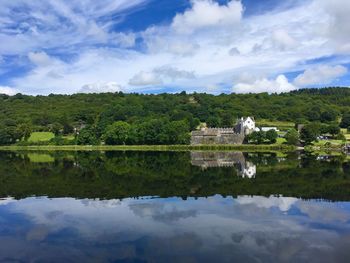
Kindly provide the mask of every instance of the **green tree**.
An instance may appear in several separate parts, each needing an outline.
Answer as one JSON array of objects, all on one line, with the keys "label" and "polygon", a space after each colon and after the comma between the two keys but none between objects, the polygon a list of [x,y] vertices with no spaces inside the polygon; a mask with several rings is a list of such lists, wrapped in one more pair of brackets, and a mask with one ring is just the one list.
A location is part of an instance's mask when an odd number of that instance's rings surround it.
[{"label": "green tree", "polygon": [[95,145],[99,143],[98,139],[97,138],[95,130],[90,126],[88,126],[79,131],[76,138],[76,143],[79,145]]},{"label": "green tree", "polygon": [[32,130],[30,125],[25,123],[22,123],[24,124],[20,124],[17,128],[17,131],[19,139],[24,139],[22,140],[27,141],[29,138],[31,134]]},{"label": "green tree", "polygon": [[224,127],[232,127],[234,123],[234,119],[235,119],[230,112],[224,112],[221,117],[221,126]]},{"label": "green tree", "polygon": [[350,127],[350,112],[346,113],[342,116],[342,119],[340,123],[340,127],[342,128],[346,128]]},{"label": "green tree", "polygon": [[276,143],[278,137],[278,133],[275,130],[271,129],[272,130],[268,130],[265,135],[265,138],[271,143]]},{"label": "green tree", "polygon": [[74,128],[70,123],[66,122],[65,124],[64,122],[63,129],[63,134],[67,135],[73,133],[74,129]]},{"label": "green tree", "polygon": [[320,126],[316,124],[308,124],[303,127],[300,133],[300,139],[307,145],[312,143],[312,142],[317,140],[317,138],[320,134]]},{"label": "green tree", "polygon": [[131,125],[126,122],[122,121],[118,121],[108,126],[107,127],[105,132],[103,136],[103,140],[104,139],[106,144],[111,145],[122,145],[126,144],[129,140],[130,135],[131,131]]},{"label": "green tree", "polygon": [[206,121],[207,126],[210,127],[220,127],[221,121],[220,123],[220,118],[217,116],[210,116]]},{"label": "green tree", "polygon": [[1,125],[0,128],[0,145],[6,145],[10,144],[14,142],[13,140],[13,136],[12,135],[10,131],[9,133],[9,129],[5,126]]},{"label": "green tree", "polygon": [[296,145],[299,141],[299,134],[297,130],[293,129],[289,129],[285,135],[284,137],[289,145]]},{"label": "green tree", "polygon": [[63,129],[63,125],[57,122],[56,122],[52,124],[50,130],[51,132],[55,134],[55,136],[56,136],[60,135]]},{"label": "green tree", "polygon": [[266,137],[266,133],[263,131],[255,131],[253,132],[247,136],[247,140],[250,142],[258,144],[262,144],[264,141]]},{"label": "green tree", "polygon": [[338,114],[339,113],[334,110],[330,108],[325,111],[321,113],[320,120],[323,122],[328,122],[335,121],[338,115]]},{"label": "green tree", "polygon": [[328,133],[332,135],[333,137],[339,134],[340,134],[340,127],[338,125],[334,124],[333,124],[331,125],[330,125],[327,127]]},{"label": "green tree", "polygon": [[190,140],[189,127],[190,129],[189,123],[185,120],[181,120],[183,121],[175,121],[169,122],[166,126],[164,130],[164,136],[167,137],[167,141],[163,143],[172,144],[188,144]]}]

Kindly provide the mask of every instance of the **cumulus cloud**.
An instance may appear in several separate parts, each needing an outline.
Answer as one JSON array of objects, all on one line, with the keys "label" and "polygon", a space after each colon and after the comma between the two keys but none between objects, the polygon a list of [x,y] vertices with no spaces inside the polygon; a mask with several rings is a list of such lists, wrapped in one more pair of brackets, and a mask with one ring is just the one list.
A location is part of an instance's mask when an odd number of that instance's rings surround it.
[{"label": "cumulus cloud", "polygon": [[230,1],[225,5],[220,5],[216,2],[211,0],[193,0],[191,9],[187,10],[182,14],[177,14],[174,19],[172,25],[175,31],[182,33],[191,33],[196,30],[209,27],[226,26],[232,26],[237,24],[241,19],[243,11],[243,7],[241,1]]},{"label": "cumulus cloud", "polygon": [[[131,8],[141,6],[147,8],[147,0],[107,0],[102,4],[97,1],[88,0],[84,1],[7,1],[0,1],[0,42],[7,45],[0,45],[0,54],[7,63],[0,63],[0,72],[5,72],[10,65],[36,65],[34,69],[19,76],[15,75],[9,80],[10,85],[21,92],[30,94],[73,93],[78,91],[87,84],[103,83],[112,76],[114,81],[123,87],[124,91],[148,91],[150,85],[159,85],[159,89],[168,90],[159,84],[176,86],[187,91],[207,91],[207,87],[215,87],[215,92],[225,91],[235,77],[235,91],[250,92],[266,91],[270,92],[291,90],[300,85],[297,81],[290,83],[283,77],[271,79],[271,77],[313,68],[307,62],[325,57],[332,57],[332,64],[350,64],[350,59],[345,56],[331,56],[336,54],[350,52],[348,21],[347,11],[350,5],[341,0],[336,0],[330,4],[327,0],[298,1],[287,9],[284,5],[278,5],[274,10],[242,17],[244,6],[242,1],[226,1],[225,5],[213,0],[193,0],[189,9],[172,17],[167,24],[153,25],[140,32],[116,32],[117,24],[125,21]],[[249,80],[236,78],[243,72],[249,72],[254,77]],[[22,5],[28,7],[21,13],[20,20],[16,14]],[[168,69],[159,71],[166,64]],[[49,14],[46,10],[53,10]]]},{"label": "cumulus cloud", "polygon": [[161,79],[153,72],[149,72],[141,71],[135,75],[129,80],[129,84],[135,86],[158,85],[163,83]]},{"label": "cumulus cloud", "polygon": [[13,95],[17,94],[19,92],[15,89],[7,86],[0,86],[0,94],[4,94],[12,96]]},{"label": "cumulus cloud", "polygon": [[329,33],[330,41],[334,43],[336,50],[341,53],[350,53],[350,48],[349,44],[350,40],[350,19],[349,15],[350,11],[350,1],[338,0],[331,1],[325,0],[320,0],[319,2],[324,8],[325,12],[330,15],[330,22],[327,28]]},{"label": "cumulus cloud", "polygon": [[118,92],[122,90],[121,86],[119,85],[115,82],[96,82],[98,83],[87,84],[82,87],[79,91],[81,93],[92,93],[111,92]]},{"label": "cumulus cloud", "polygon": [[276,79],[270,79],[264,78],[258,79],[251,83],[239,83],[233,86],[233,92],[240,93],[257,93],[262,92],[275,93],[288,92],[295,89],[298,88],[291,83],[290,83],[287,78],[283,75],[279,75]]},{"label": "cumulus cloud", "polygon": [[348,72],[347,68],[343,66],[339,65],[333,66],[322,65],[315,68],[306,69],[303,73],[297,76],[294,81],[295,84],[300,86],[304,86],[318,84],[327,84],[331,82],[335,79],[344,75]]}]

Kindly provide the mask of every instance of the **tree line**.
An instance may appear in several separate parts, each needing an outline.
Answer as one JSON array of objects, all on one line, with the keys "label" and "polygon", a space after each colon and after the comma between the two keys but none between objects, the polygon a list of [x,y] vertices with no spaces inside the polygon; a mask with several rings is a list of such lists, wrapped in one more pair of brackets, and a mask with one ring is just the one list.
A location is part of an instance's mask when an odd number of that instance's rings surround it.
[{"label": "tree line", "polygon": [[[261,93],[257,94],[225,94],[215,95],[203,93],[196,93],[188,94],[184,92],[173,94],[126,94],[121,92],[113,93],[61,95],[35,96],[30,96],[19,94],[12,96],[0,95],[0,144],[11,144],[21,140],[25,141],[33,131],[50,131],[55,133],[57,143],[65,143],[62,135],[75,134],[79,143],[83,143],[87,140],[91,143],[96,143],[106,140],[119,143],[148,144],[179,144],[188,142],[188,133],[197,127],[201,122],[205,122],[210,127],[231,127],[239,116],[254,116],[257,120],[264,119],[308,124],[309,123],[334,124],[346,128],[350,127],[350,89],[338,87],[333,88],[313,89],[305,89],[286,93],[276,94]],[[111,131],[117,127],[123,128],[118,135],[111,136]]]}]

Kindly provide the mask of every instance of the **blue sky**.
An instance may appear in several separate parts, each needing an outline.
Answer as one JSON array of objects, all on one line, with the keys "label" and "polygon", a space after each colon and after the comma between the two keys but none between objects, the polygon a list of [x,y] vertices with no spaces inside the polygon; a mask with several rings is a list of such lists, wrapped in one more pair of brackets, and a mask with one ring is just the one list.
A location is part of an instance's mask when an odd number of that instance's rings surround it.
[{"label": "blue sky", "polygon": [[213,93],[284,92],[300,88],[332,86],[350,86],[350,42],[350,1],[344,0],[198,0],[109,0],[102,1],[85,0],[0,0],[0,93],[14,94],[18,92],[34,95],[56,93],[70,94],[80,92],[114,92],[118,91],[151,93],[184,91]]}]

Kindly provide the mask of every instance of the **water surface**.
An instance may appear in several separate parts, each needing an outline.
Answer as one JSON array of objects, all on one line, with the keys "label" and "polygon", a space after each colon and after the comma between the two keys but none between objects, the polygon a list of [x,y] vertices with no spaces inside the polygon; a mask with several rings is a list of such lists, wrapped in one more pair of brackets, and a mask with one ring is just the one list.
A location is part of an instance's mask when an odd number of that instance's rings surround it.
[{"label": "water surface", "polygon": [[196,262],[348,262],[350,254],[350,166],[346,156],[309,156],[298,154],[244,153],[225,152],[221,153],[195,152],[124,152],[37,153],[3,152],[0,156],[0,234],[0,261],[9,262]]}]

